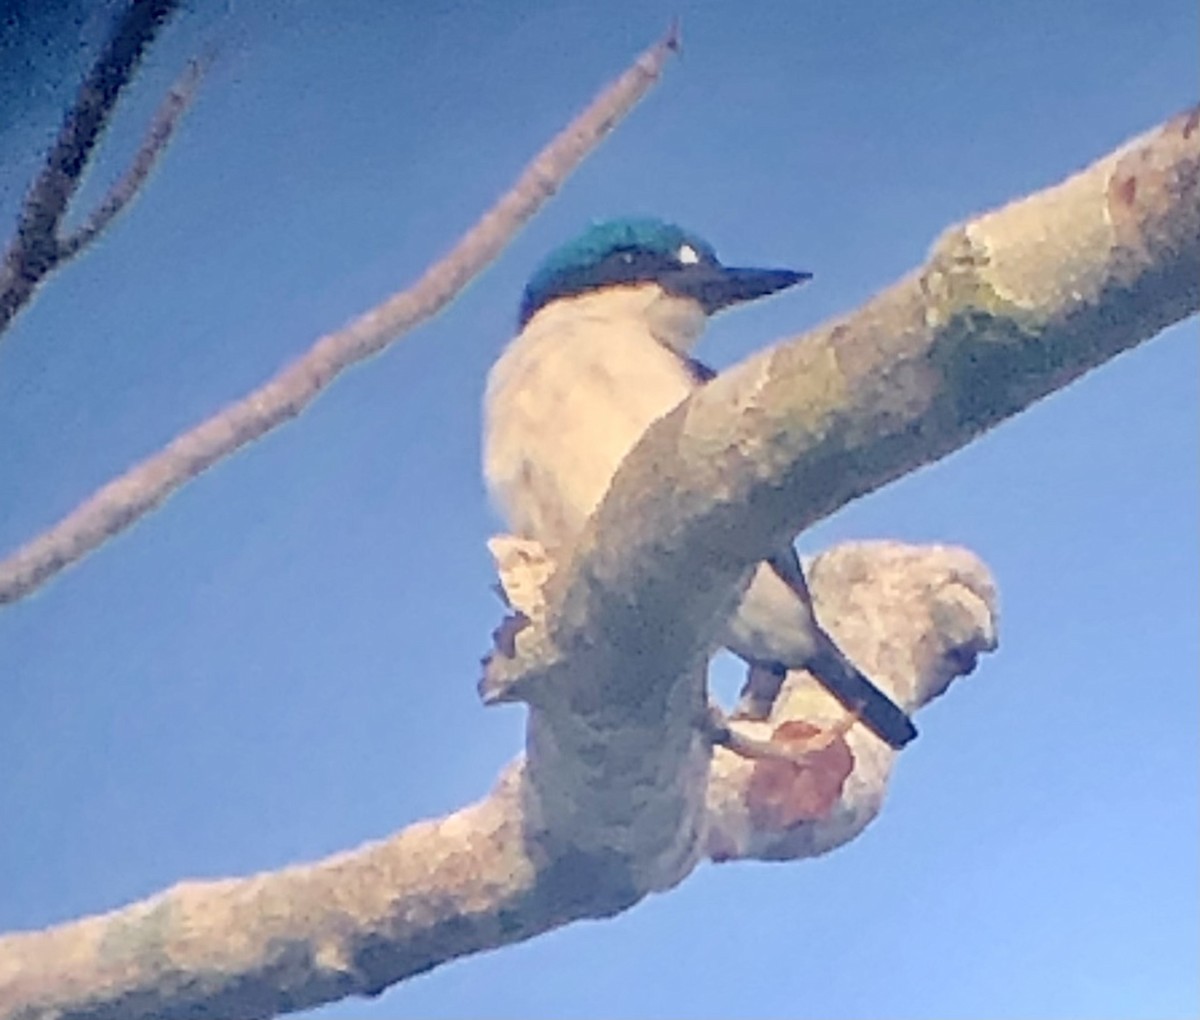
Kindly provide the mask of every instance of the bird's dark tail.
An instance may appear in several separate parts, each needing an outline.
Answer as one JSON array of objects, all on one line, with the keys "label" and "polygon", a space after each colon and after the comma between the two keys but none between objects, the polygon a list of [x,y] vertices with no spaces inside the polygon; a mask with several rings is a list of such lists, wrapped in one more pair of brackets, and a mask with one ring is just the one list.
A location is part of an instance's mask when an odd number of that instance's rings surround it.
[{"label": "bird's dark tail", "polygon": [[918,731],[907,714],[886,694],[856,668],[826,634],[823,646],[805,667],[830,693],[850,711],[857,711],[863,723],[894,749],[900,749],[917,736]]}]

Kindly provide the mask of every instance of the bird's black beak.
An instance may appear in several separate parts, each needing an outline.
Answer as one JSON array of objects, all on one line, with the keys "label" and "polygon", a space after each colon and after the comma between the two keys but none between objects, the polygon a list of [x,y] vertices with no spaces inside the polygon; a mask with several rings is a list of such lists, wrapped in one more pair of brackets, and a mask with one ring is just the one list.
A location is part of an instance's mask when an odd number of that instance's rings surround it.
[{"label": "bird's black beak", "polygon": [[691,297],[700,302],[708,315],[727,307],[772,294],[810,279],[812,273],[781,269],[735,268],[701,262],[681,268],[661,282],[670,294]]}]

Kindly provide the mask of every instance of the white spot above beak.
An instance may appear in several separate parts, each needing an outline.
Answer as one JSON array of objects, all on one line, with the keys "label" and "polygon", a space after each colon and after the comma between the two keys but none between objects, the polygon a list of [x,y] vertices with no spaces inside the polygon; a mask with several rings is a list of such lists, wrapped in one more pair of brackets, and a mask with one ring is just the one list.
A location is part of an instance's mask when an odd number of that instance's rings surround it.
[{"label": "white spot above beak", "polygon": [[685,243],[678,249],[677,256],[679,262],[684,265],[689,265],[698,263],[700,259],[699,255],[693,247]]}]

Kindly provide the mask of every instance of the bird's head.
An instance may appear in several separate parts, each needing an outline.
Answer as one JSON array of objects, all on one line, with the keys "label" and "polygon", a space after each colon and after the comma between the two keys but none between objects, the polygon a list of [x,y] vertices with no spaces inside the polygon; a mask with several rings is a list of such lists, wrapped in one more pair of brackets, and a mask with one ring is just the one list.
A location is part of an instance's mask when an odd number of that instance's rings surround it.
[{"label": "bird's head", "polygon": [[555,301],[615,288],[654,284],[671,297],[693,299],[707,316],[732,305],[774,293],[810,278],[811,273],[782,269],[738,268],[721,265],[711,244],[676,225],[655,218],[621,218],[593,223],[580,235],[553,251],[541,264],[525,288],[519,314],[521,328],[541,309]]}]

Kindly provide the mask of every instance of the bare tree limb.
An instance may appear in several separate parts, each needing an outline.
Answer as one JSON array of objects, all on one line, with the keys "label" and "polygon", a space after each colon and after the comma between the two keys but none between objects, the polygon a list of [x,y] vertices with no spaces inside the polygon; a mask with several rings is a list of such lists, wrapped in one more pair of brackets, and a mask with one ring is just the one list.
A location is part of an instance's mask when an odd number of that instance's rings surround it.
[{"label": "bare tree limb", "polygon": [[[538,796],[523,761],[508,766],[490,796],[441,819],[416,823],[390,838],[313,864],[240,879],[183,883],[139,904],[39,932],[0,937],[0,1018],[162,1020],[203,1015],[232,1020],[295,1011],[355,994],[368,995],[456,957],[521,941],[580,918],[609,916],[644,895],[621,852],[649,819],[658,831],[652,809],[629,828],[614,818],[583,819],[580,827],[607,830],[614,850],[600,859],[579,848],[564,852],[538,823]],[[917,706],[944,691],[950,677],[970,668],[973,654],[994,645],[993,592],[985,567],[964,550],[879,543],[838,548],[822,557],[812,575],[822,617],[851,654]],[[793,772],[765,783],[763,771],[721,751],[688,785],[700,808],[691,828],[688,869],[701,858],[796,858],[821,853],[856,836],[879,811],[894,752],[859,727],[837,750],[853,764],[849,777]],[[839,712],[837,704],[793,677],[771,724]],[[649,720],[648,732],[696,733],[687,720]],[[826,781],[833,794],[814,811],[809,789]]]},{"label": "bare tree limb", "polygon": [[[179,0],[132,0],[114,25],[103,50],[88,75],[23,206],[15,235],[0,266],[0,335],[31,298],[43,279],[99,232],[97,228],[87,238],[77,235],[65,244],[59,239],[62,221],[123,90],[133,78],[145,52],[165,22],[179,6]],[[169,136],[169,127],[157,150],[148,152],[145,144],[135,163],[147,160],[144,171],[132,181],[132,188],[120,205],[128,203]],[[98,226],[105,226],[120,209],[117,205]],[[169,99],[158,119],[173,105]],[[170,127],[183,111],[175,111]]]},{"label": "bare tree limb", "polygon": [[444,307],[501,252],[514,235],[558,189],[572,171],[654,85],[680,41],[674,26],[666,37],[646,51],[528,164],[510,191],[463,236],[448,255],[429,268],[417,282],[338,330],[317,340],[309,351],[251,394],[230,405],[98,490],[65,518],[0,563],[0,604],[17,601],[158,506],[175,490],[221,460],[302,412],[343,370],[375,354]]},{"label": "bare tree limb", "polygon": [[[894,755],[860,727],[836,737],[808,769],[752,766],[709,751],[701,737],[708,638],[766,549],[852,498],[950,450],[1200,307],[1200,113],[1193,110],[1142,137],[1063,183],[946,232],[925,266],[844,319],[751,359],[718,377],[650,429],[623,465],[579,541],[551,571],[536,547],[497,545],[506,592],[527,623],[506,639],[486,667],[490,678],[530,703],[526,758],[504,774],[493,795],[440,821],[417,823],[390,840],[313,865],[247,879],[186,884],[123,911],[0,940],[0,1018],[263,1016],[385,986],[456,956],[526,938],[573,918],[606,916],[682,880],[701,859],[788,858],[823,852],[856,835],[878,810]],[[874,547],[838,550],[817,562],[810,578],[822,619],[840,644],[910,711],[927,703],[995,643],[994,588],[983,565],[962,550]],[[802,738],[836,711],[802,674],[792,677],[766,728],[778,740]]]}]

